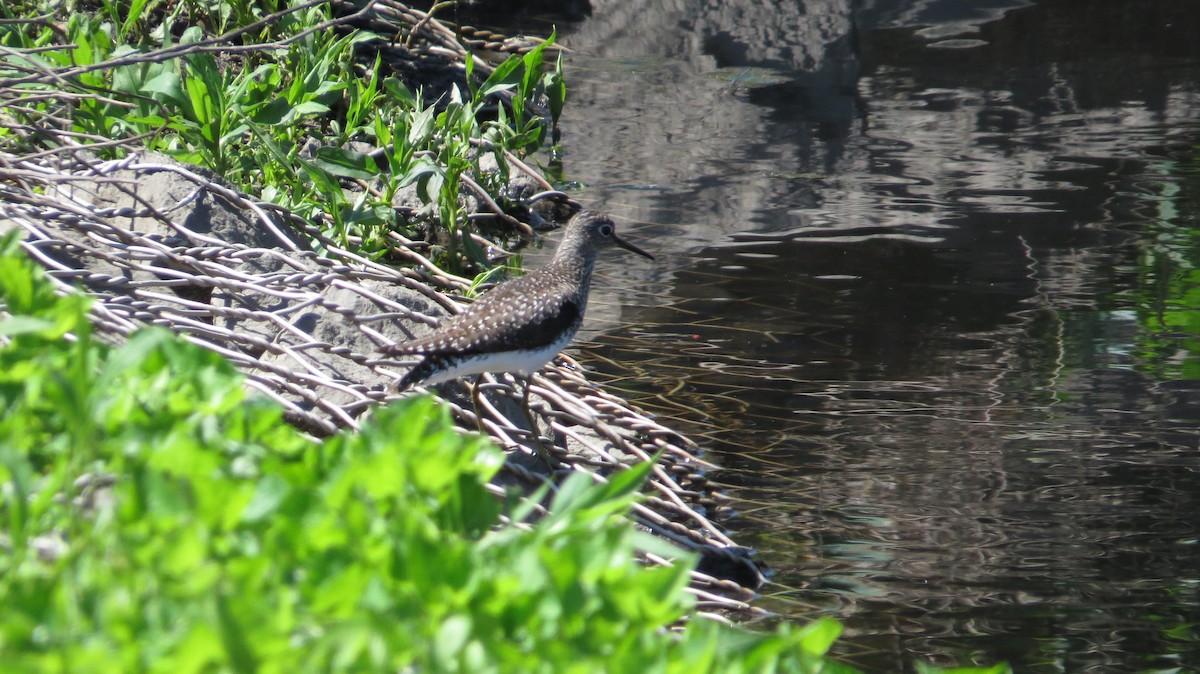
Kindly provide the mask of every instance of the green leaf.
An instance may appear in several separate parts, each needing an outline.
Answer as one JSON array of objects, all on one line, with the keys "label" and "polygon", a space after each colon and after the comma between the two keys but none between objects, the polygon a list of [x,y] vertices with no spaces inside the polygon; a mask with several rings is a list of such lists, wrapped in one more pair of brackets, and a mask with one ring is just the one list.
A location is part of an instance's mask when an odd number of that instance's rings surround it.
[{"label": "green leaf", "polygon": [[534,93],[535,85],[541,77],[544,60],[544,53],[546,48],[553,44],[556,32],[546,40],[524,54],[521,58],[523,66],[523,75],[520,88],[520,92],[523,98],[528,98]]},{"label": "green leaf", "polygon": [[43,333],[52,331],[57,326],[54,322],[30,316],[22,316],[18,315],[0,319],[0,336],[11,336],[34,333]]},{"label": "green leaf", "polygon": [[414,109],[417,105],[417,96],[409,89],[405,83],[394,77],[388,77],[383,80],[383,87],[385,92],[394,100],[398,102],[403,106],[409,109]]},{"label": "green leaf", "polygon": [[823,656],[842,633],[842,625],[837,621],[830,618],[822,618],[801,628],[797,635],[801,646],[807,653],[816,656]]},{"label": "green leaf", "polygon": [[318,150],[314,159],[314,164],[330,174],[341,177],[368,180],[378,175],[379,171],[375,160],[369,155],[351,150],[335,147],[323,147]]},{"label": "green leaf", "polygon": [[285,98],[276,98],[267,105],[261,108],[253,115],[252,119],[254,123],[262,125],[273,125],[282,123],[291,110],[291,105]]},{"label": "green leaf", "polygon": [[307,101],[290,107],[285,114],[280,123],[286,124],[293,123],[307,117],[321,116],[327,114],[330,110],[329,106],[316,101]]},{"label": "green leaf", "polygon": [[473,99],[474,102],[478,102],[493,94],[512,89],[516,87],[521,79],[518,71],[526,64],[520,56],[512,56],[496,67],[480,87]]},{"label": "green leaf", "polygon": [[435,121],[435,111],[431,108],[426,108],[419,112],[409,120],[409,130],[407,134],[407,139],[409,144],[415,146],[420,146],[427,142],[433,132]]},{"label": "green leaf", "polygon": [[234,671],[240,674],[253,674],[257,669],[257,661],[253,649],[245,637],[246,633],[244,628],[238,622],[229,604],[228,598],[221,592],[217,592],[214,597],[219,632],[226,656]]},{"label": "green leaf", "polygon": [[141,91],[147,94],[156,94],[169,101],[181,106],[186,105],[186,98],[183,92],[182,80],[175,71],[164,71],[147,82],[142,86]]},{"label": "green leaf", "polygon": [[553,71],[544,76],[544,87],[553,122],[556,126],[562,114],[567,96],[567,88],[563,68],[562,54],[560,53]]},{"label": "green leaf", "polygon": [[434,642],[435,657],[440,666],[448,670],[456,669],[455,665],[459,654],[465,646],[471,635],[471,620],[466,615],[452,615],[443,620]]},{"label": "green leaf", "polygon": [[252,498],[240,515],[244,522],[254,522],[262,520],[274,514],[291,492],[291,486],[285,479],[277,475],[267,475],[259,482]]},{"label": "green leaf", "polygon": [[591,476],[581,473],[574,473],[566,480],[556,495],[550,509],[556,516],[562,513],[580,514],[587,511],[589,517],[605,517],[624,510],[630,506],[640,487],[646,480],[654,465],[651,461],[640,463],[610,476],[606,483],[595,483]]}]

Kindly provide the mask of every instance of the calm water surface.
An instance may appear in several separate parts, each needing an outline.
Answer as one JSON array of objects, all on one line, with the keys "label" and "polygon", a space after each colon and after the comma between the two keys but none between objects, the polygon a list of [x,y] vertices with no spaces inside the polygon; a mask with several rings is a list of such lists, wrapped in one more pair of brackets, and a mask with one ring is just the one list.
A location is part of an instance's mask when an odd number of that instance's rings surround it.
[{"label": "calm water surface", "polygon": [[1200,671],[1200,89],[1200,4],[1184,0],[752,2],[656,1],[644,3],[594,2],[591,17],[575,22],[553,16],[572,51],[561,177],[584,185],[577,198],[623,218],[627,237],[660,255],[656,265],[614,255],[604,262],[581,359],[596,375],[692,436],[720,463],[733,510],[722,521],[774,571],[761,604],[790,620],[833,614],[848,627],[838,655],[868,671],[912,670],[915,660],[945,665],[1009,661],[1018,672]]}]

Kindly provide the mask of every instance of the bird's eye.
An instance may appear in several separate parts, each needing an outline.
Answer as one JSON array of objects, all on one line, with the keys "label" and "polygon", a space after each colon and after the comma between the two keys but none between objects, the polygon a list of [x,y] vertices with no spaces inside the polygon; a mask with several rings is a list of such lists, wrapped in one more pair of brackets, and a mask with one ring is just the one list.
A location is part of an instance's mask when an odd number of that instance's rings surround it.
[{"label": "bird's eye", "polygon": [[610,224],[602,224],[597,230],[601,236],[606,237],[611,237],[614,233],[614,227]]}]

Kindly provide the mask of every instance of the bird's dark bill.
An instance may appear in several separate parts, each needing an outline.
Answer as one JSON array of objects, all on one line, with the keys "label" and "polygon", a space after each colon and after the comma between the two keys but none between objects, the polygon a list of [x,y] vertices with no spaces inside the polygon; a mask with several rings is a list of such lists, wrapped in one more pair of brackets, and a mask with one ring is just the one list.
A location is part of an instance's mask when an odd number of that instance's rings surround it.
[{"label": "bird's dark bill", "polygon": [[624,240],[618,237],[614,234],[612,238],[617,245],[625,249],[643,256],[654,261],[655,258],[651,254]]}]

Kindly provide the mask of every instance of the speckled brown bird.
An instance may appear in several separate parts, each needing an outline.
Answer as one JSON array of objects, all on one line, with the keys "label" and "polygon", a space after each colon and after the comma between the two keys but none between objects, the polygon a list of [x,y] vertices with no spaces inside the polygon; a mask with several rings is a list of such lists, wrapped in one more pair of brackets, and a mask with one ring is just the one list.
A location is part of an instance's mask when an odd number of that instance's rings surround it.
[{"label": "speckled brown bird", "polygon": [[601,248],[615,245],[651,259],[651,255],[617,236],[615,224],[607,215],[581,210],[566,226],[563,238],[550,263],[541,269],[499,285],[457,314],[445,320],[432,335],[389,347],[387,353],[422,357],[400,380],[397,387],[402,390],[419,383],[430,385],[469,375],[508,372],[528,375],[540,369],[568,345],[582,323],[595,261]]}]

